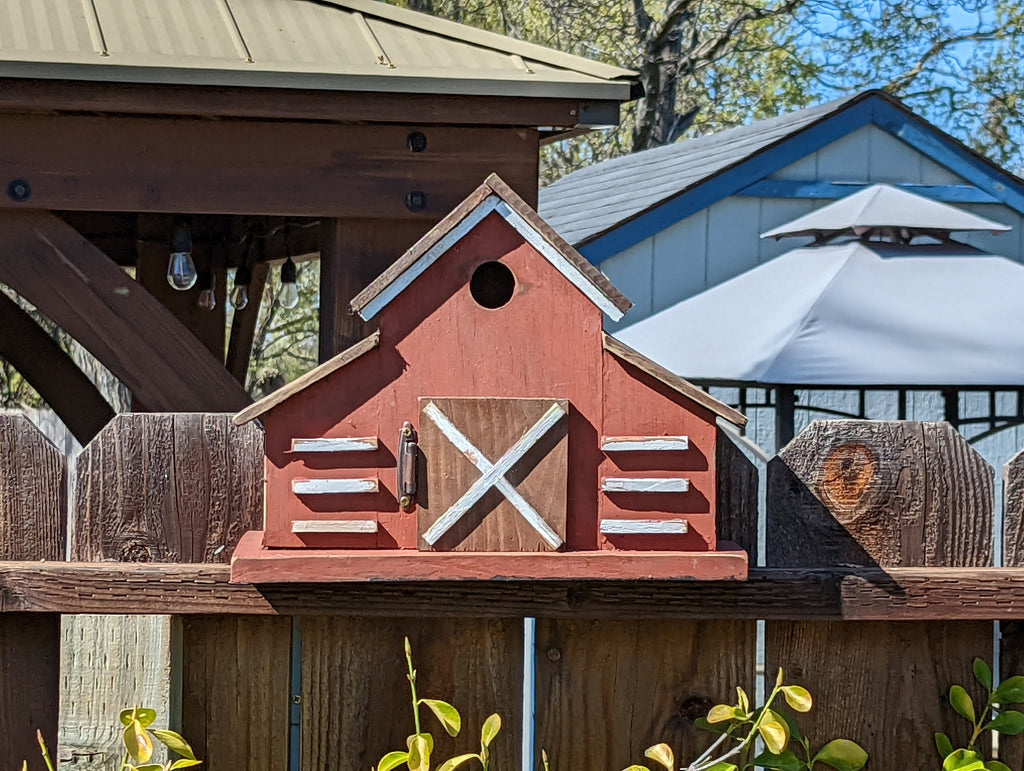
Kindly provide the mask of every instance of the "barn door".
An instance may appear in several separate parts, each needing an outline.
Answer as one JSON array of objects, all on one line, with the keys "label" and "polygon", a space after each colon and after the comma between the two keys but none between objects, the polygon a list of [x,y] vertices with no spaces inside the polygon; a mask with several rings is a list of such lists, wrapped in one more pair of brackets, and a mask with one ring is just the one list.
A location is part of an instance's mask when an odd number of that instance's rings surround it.
[{"label": "barn door", "polygon": [[551,399],[451,398],[421,398],[419,443],[423,473],[417,494],[419,540],[421,549],[468,551],[541,551],[558,549],[566,539],[567,448],[567,401]]}]

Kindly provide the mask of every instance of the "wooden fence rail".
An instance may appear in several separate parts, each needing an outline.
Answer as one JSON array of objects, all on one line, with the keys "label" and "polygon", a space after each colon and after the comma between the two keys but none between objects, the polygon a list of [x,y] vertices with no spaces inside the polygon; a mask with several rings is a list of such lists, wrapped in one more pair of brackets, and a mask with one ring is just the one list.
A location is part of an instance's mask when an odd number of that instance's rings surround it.
[{"label": "wooden fence rail", "polygon": [[[990,660],[998,643],[1004,675],[1024,672],[1024,455],[1006,464],[1002,513],[993,502],[994,472],[947,423],[816,422],[773,458],[767,468],[767,565],[754,568],[747,582],[475,581],[256,587],[229,584],[226,560],[242,531],[258,526],[262,503],[262,435],[256,427],[234,428],[226,415],[139,415],[118,416],[74,460],[69,483],[63,459],[23,417],[0,416],[0,731],[0,767],[18,767],[22,757],[34,758],[34,729],[56,735],[61,613],[166,613],[180,616],[180,725],[212,770],[365,769],[388,750],[401,748],[411,727],[402,656],[402,637],[412,639],[424,696],[449,699],[463,710],[465,740],[438,740],[438,752],[472,751],[475,731],[492,710],[506,719],[493,768],[518,769],[524,729],[552,756],[554,769],[619,769],[641,760],[645,746],[664,739],[689,758],[709,741],[692,722],[739,686],[754,690],[759,618],[764,620],[766,672],[780,666],[818,698],[806,725],[817,740],[846,735],[868,748],[873,771],[938,767],[931,734],[964,723],[944,701],[951,683],[969,684],[973,656]],[[754,552],[757,541],[757,472],[724,435],[717,458],[719,533]],[[534,658],[534,723],[523,726],[524,616],[536,617]],[[1004,738],[998,750],[1013,769],[1024,764],[1024,742]],[[1002,523],[1005,568],[992,567],[996,524]],[[64,562],[66,510],[71,512],[70,562]]]}]

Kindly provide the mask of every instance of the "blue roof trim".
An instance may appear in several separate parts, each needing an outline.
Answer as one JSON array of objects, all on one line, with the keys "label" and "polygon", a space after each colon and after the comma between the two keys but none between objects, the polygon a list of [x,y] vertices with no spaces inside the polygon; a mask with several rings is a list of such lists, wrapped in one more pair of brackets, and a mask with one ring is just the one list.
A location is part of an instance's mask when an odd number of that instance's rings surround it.
[{"label": "blue roof trim", "polygon": [[[852,183],[806,180],[786,180],[764,179],[753,184],[736,193],[737,197],[772,198],[814,200],[837,200],[871,187],[871,183]],[[1001,203],[994,196],[973,185],[930,185],[910,183],[897,183],[895,187],[939,202],[962,204],[994,204]]]},{"label": "blue roof trim", "polygon": [[797,132],[773,146],[758,152],[735,166],[719,173],[576,248],[592,263],[599,264],[678,222],[762,180],[770,174],[869,124],[875,125],[967,180],[996,200],[1024,215],[1024,186],[1006,173],[995,170],[990,162],[975,154],[925,121],[909,113],[880,94],[871,94],[817,123]]}]

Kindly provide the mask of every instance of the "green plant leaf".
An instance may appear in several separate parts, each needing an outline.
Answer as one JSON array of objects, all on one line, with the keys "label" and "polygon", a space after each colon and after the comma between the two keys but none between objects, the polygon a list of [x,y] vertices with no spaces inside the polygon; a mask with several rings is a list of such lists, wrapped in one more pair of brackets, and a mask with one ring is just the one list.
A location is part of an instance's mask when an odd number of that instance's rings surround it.
[{"label": "green plant leaf", "polygon": [[962,749],[958,749],[945,758],[943,765],[943,771],[983,771],[984,764],[977,752],[970,750]]},{"label": "green plant leaf", "polygon": [[798,712],[805,713],[810,711],[812,706],[812,698],[810,693],[803,687],[794,685],[784,686],[781,689],[787,703],[790,707]]},{"label": "green plant leaf", "polygon": [[969,720],[973,723],[976,719],[976,715],[972,699],[963,687],[959,685],[953,685],[950,690],[949,695],[949,700],[951,705],[957,713]]},{"label": "green plant leaf", "polygon": [[168,767],[173,771],[174,769],[185,768],[200,765],[202,760],[181,758],[175,761]]},{"label": "green plant leaf", "polygon": [[775,687],[781,687],[783,683],[784,679],[783,669],[779,668],[777,675]]},{"label": "green plant leaf", "polygon": [[124,710],[119,714],[120,722],[125,726],[129,725],[134,718],[144,727],[148,727],[156,720],[157,714],[155,710],[143,708],[133,708],[135,709]]},{"label": "green plant leaf", "polygon": [[649,759],[654,760],[669,771],[675,771],[675,761],[673,751],[669,745],[665,743],[659,743],[646,749],[644,755]]},{"label": "green plant leaf", "polygon": [[153,745],[148,733],[138,720],[133,720],[123,731],[123,742],[127,752],[135,764],[147,764],[153,754]]},{"label": "green plant leaf", "polygon": [[791,742],[794,740],[802,743],[803,739],[802,734],[794,718],[784,712],[779,712],[776,714],[785,721],[789,729]]},{"label": "green plant leaf", "polygon": [[811,766],[819,762],[841,771],[858,771],[864,767],[868,759],[868,754],[855,742],[845,739],[836,739],[827,743],[813,758]]},{"label": "green plant leaf", "polygon": [[448,734],[453,737],[457,736],[461,728],[461,717],[455,707],[444,701],[424,698],[419,700],[419,703],[426,705],[434,714],[438,719]]},{"label": "green plant leaf", "polygon": [[694,723],[698,729],[710,732],[716,734],[722,734],[727,732],[730,727],[725,724],[710,724],[705,717],[701,717],[694,720]]},{"label": "green plant leaf", "polygon": [[1013,771],[1010,767],[998,761],[991,760],[984,763],[984,768],[988,771]]},{"label": "green plant leaf", "polygon": [[415,734],[411,738],[408,756],[407,765],[410,771],[429,771],[430,765],[430,756],[432,749],[432,741],[428,741],[427,734]]},{"label": "green plant leaf", "polygon": [[481,730],[481,744],[484,748],[488,748],[499,733],[502,724],[500,714],[494,713],[487,718],[484,723]]},{"label": "green plant leaf", "polygon": [[377,766],[377,771],[391,771],[403,764],[408,762],[409,756],[409,752],[393,751],[382,757]]},{"label": "green plant leaf", "polygon": [[743,688],[736,686],[737,696],[737,705],[743,712],[749,712],[749,699]]},{"label": "green plant leaf", "polygon": [[993,702],[997,704],[1007,704],[1020,703],[1024,702],[1024,676],[1014,676],[1002,682],[998,687],[993,695]]},{"label": "green plant leaf", "polygon": [[992,689],[993,680],[991,668],[984,660],[976,657],[973,662],[973,671],[975,678],[982,686],[988,690]]},{"label": "green plant leaf", "polygon": [[935,741],[937,750],[940,756],[944,759],[954,751],[954,749],[951,741],[947,735],[941,732],[935,734]]},{"label": "green plant leaf", "polygon": [[803,771],[806,765],[791,751],[787,749],[783,752],[778,754],[769,752],[763,753],[754,759],[753,766],[766,769],[773,771]]},{"label": "green plant leaf", "polygon": [[629,766],[622,771],[651,771],[647,767],[640,765],[636,764]]},{"label": "green plant leaf", "polygon": [[713,725],[730,721],[735,718],[734,709],[731,705],[720,704],[712,707],[708,714],[706,719],[708,723]]},{"label": "green plant leaf", "polygon": [[1024,731],[1024,714],[1014,710],[1006,710],[998,715],[985,726],[986,729],[997,731],[998,733],[1011,736],[1015,736]]},{"label": "green plant leaf", "polygon": [[183,758],[191,760],[196,760],[194,752],[186,740],[175,732],[169,730],[157,729],[152,729],[151,733],[168,748]]},{"label": "green plant leaf", "polygon": [[768,709],[758,727],[760,735],[769,751],[778,755],[787,749],[790,739],[788,725],[774,710]]},{"label": "green plant leaf", "polygon": [[434,740],[432,734],[425,732],[418,734],[414,734],[407,737],[407,748],[411,750],[413,741],[416,737],[423,737],[426,742],[431,754],[433,753],[434,745]]},{"label": "green plant leaf", "polygon": [[470,753],[454,757],[444,762],[436,771],[452,771],[470,760],[479,759],[479,756],[475,754]]}]

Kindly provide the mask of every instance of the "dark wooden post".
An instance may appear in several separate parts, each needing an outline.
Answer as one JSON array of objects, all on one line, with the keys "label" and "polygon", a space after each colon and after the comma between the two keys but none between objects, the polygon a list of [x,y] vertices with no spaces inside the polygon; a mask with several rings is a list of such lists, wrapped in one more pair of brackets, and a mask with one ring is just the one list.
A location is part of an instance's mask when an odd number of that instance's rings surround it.
[{"label": "dark wooden post", "polygon": [[[992,564],[993,470],[947,423],[851,421],[820,421],[807,428],[769,464],[767,555],[771,567],[984,567]],[[781,666],[790,680],[806,686],[817,699],[815,710],[801,723],[818,742],[841,736],[860,742],[873,758],[871,767],[927,768],[938,763],[931,734],[944,729],[960,741],[965,723],[945,705],[951,683],[970,684],[973,657],[992,658],[992,624],[988,622],[768,622],[766,626],[766,673],[770,679]]]},{"label": "dark wooden post", "polygon": [[776,447],[779,451],[795,437],[795,410],[796,398],[794,386],[780,386],[775,387],[775,431]]},{"label": "dark wooden post", "polygon": [[[0,479],[3,483],[0,498],[0,560],[63,560],[65,556],[65,457],[23,416],[3,413],[0,417]],[[60,616],[56,614],[0,613],[0,733],[4,738],[0,745],[0,768],[20,768],[23,760],[35,761],[40,755],[34,732],[40,730],[55,750],[57,737],[60,671]]]}]

